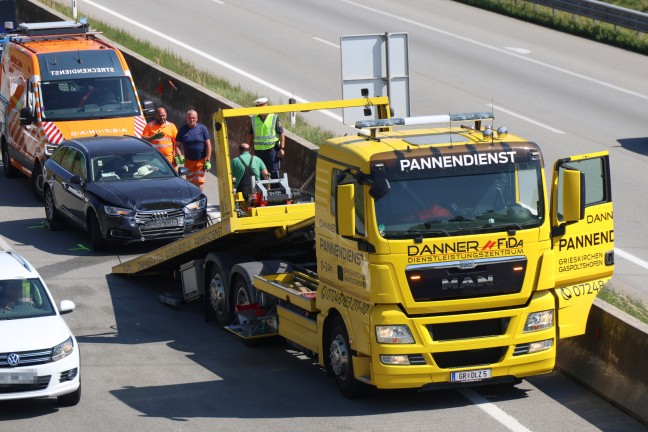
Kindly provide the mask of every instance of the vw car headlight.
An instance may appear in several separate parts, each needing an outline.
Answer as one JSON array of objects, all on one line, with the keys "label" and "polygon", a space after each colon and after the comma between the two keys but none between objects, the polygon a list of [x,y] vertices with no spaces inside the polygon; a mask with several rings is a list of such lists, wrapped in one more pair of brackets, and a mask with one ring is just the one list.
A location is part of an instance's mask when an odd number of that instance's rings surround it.
[{"label": "vw car headlight", "polygon": [[185,206],[186,211],[187,210],[195,210],[202,209],[206,208],[207,204],[207,197],[203,196],[197,200],[190,203]]},{"label": "vw car headlight", "polygon": [[74,345],[71,335],[67,340],[60,344],[55,346],[52,350],[52,360],[55,361],[61,360],[71,354],[74,350]]},{"label": "vw car headlight", "polygon": [[127,216],[131,214],[133,210],[113,206],[105,205],[104,208],[105,213],[110,216]]},{"label": "vw car headlight", "polygon": [[553,322],[554,310],[546,310],[544,311],[530,313],[527,318],[523,331],[524,333],[538,331],[547,329],[553,327]]},{"label": "vw car headlight", "polygon": [[389,325],[387,326],[376,326],[376,338],[379,343],[394,344],[412,344],[415,342],[411,332],[407,325]]}]

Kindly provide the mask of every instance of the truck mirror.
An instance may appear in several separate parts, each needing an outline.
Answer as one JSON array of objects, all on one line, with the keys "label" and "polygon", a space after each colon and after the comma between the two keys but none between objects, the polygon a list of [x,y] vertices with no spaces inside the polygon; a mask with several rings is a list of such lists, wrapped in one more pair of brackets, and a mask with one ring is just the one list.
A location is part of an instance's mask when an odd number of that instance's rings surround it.
[{"label": "truck mirror", "polygon": [[155,114],[155,110],[153,102],[149,100],[145,100],[143,103],[143,114],[147,119],[151,119],[153,118]]},{"label": "truck mirror", "polygon": [[385,196],[390,190],[390,185],[388,179],[381,179],[372,185],[369,191],[370,196],[375,200],[377,200]]},{"label": "truck mirror", "polygon": [[25,125],[29,125],[33,123],[35,119],[30,109],[25,107],[20,110],[20,124],[24,126]]},{"label": "truck mirror", "polygon": [[336,206],[337,230],[338,234],[344,237],[354,237],[356,232],[355,225],[355,218],[356,220],[354,196],[355,189],[354,184],[346,184],[337,186],[336,201]]},{"label": "truck mirror", "polygon": [[69,182],[72,184],[76,185],[80,185],[81,183],[81,179],[79,175],[73,175],[72,177],[71,175]]},{"label": "truck mirror", "polygon": [[575,222],[584,218],[585,210],[585,191],[583,190],[585,183],[584,178],[584,174],[578,170],[570,169],[566,169],[563,173],[562,193],[563,205],[563,220],[566,222]]}]

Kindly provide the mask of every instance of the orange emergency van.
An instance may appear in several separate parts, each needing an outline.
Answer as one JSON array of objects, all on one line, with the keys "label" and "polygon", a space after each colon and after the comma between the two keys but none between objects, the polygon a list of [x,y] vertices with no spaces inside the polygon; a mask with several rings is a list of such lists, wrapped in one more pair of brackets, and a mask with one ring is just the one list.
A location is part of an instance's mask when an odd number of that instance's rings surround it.
[{"label": "orange emergency van", "polygon": [[[86,22],[63,21],[56,22],[20,24],[16,30],[8,36],[2,50],[0,73],[0,121],[2,154],[5,176],[14,178],[21,172],[30,177],[36,198],[42,199],[43,181],[42,169],[44,161],[64,139],[101,135],[141,135],[146,123],[129,68],[121,52],[96,35]],[[146,109],[150,111],[152,103],[146,102]]]}]

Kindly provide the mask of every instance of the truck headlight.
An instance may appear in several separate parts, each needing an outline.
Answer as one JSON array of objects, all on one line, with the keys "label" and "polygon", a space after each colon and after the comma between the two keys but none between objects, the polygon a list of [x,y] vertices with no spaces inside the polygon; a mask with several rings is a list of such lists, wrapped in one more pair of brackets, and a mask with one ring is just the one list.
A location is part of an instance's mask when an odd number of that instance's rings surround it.
[{"label": "truck headlight", "polygon": [[551,348],[553,344],[553,340],[552,339],[548,339],[548,340],[530,343],[529,345],[528,354],[543,351]]},{"label": "truck headlight", "polygon": [[553,309],[549,310],[531,313],[528,315],[523,331],[524,333],[538,331],[547,329],[553,327],[553,319],[554,313]]},{"label": "truck headlight", "polygon": [[52,360],[55,361],[61,360],[71,354],[74,350],[74,346],[73,341],[71,336],[67,340],[60,344],[55,346],[52,350]]},{"label": "truck headlight", "polygon": [[131,214],[133,210],[113,206],[105,205],[104,208],[105,213],[110,216],[127,216]]},{"label": "truck headlight", "polygon": [[207,197],[203,196],[197,200],[190,203],[185,206],[186,211],[187,210],[195,210],[202,209],[206,208],[207,204]]},{"label": "truck headlight", "polygon": [[411,332],[407,325],[391,325],[387,326],[375,326],[377,343],[396,344],[412,344],[415,342]]}]

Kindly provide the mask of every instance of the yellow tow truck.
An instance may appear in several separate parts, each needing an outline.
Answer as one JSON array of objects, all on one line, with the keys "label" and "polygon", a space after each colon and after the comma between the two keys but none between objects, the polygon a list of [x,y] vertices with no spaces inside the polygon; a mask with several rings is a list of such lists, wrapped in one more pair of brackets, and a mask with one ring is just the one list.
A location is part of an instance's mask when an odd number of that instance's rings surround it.
[{"label": "yellow tow truck", "polygon": [[[421,389],[499,383],[517,383],[523,377],[550,372],[555,364],[557,339],[583,334],[592,301],[614,272],[614,237],[608,152],[567,157],[554,163],[551,183],[547,183],[540,146],[494,125],[492,113],[475,112],[391,119],[388,97],[220,110],[214,115],[221,220],[190,236],[113,268],[113,273],[134,275],[178,269],[196,296],[203,297],[207,316],[251,344],[268,337],[281,337],[325,367],[346,397],[358,397],[371,387],[382,389],[413,388]],[[246,135],[237,129],[247,127],[247,117],[255,114],[297,112],[362,106],[372,117],[356,122],[357,134],[330,139],[317,150],[314,195],[290,187],[288,179],[254,181],[255,188],[248,197],[233,189],[229,150],[231,137]]]}]

